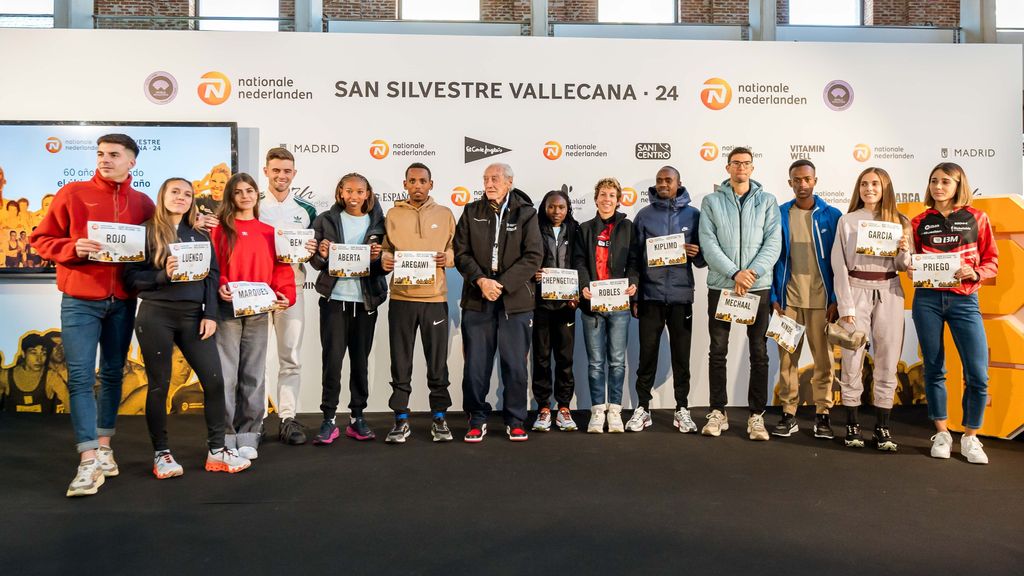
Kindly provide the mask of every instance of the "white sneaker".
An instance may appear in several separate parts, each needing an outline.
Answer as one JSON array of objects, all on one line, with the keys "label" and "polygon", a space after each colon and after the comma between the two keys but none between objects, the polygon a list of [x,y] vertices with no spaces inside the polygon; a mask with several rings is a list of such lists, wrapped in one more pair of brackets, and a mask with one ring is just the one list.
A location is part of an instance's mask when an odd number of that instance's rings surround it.
[{"label": "white sneaker", "polygon": [[247,446],[242,446],[238,448],[237,452],[240,457],[247,460],[254,460],[258,458],[258,451],[255,447]]},{"label": "white sneaker", "polygon": [[587,433],[603,433],[606,419],[606,405],[593,406],[591,409],[591,417],[588,424]]},{"label": "white sneaker", "polygon": [[961,445],[960,450],[962,455],[966,458],[969,463],[976,464],[988,464],[989,460],[983,449],[983,445],[976,435],[968,435],[964,434],[961,439]]},{"label": "white sneaker", "polygon": [[624,433],[625,430],[621,415],[622,405],[614,404],[610,404],[607,413],[608,433]]},{"label": "white sneaker", "polygon": [[153,473],[157,479],[166,479],[183,475],[183,467],[175,461],[169,450],[164,450],[155,455],[154,460]]},{"label": "white sneaker", "polygon": [[118,466],[114,459],[113,450],[108,446],[100,446],[97,450],[97,459],[100,469],[105,477],[116,477],[119,473]]},{"label": "white sneaker", "polygon": [[625,425],[626,430],[633,432],[640,432],[653,424],[650,412],[640,405],[634,411],[631,417]]},{"label": "white sneaker", "polygon": [[80,496],[93,495],[97,493],[99,487],[103,485],[105,478],[96,458],[80,462],[77,472],[66,493],[66,497],[75,497]]},{"label": "white sneaker", "polygon": [[748,419],[747,426],[747,430],[750,440],[759,441],[767,441],[771,438],[765,426],[763,416],[762,414],[752,414]]},{"label": "white sneaker", "polygon": [[713,409],[706,417],[708,421],[701,430],[701,434],[707,436],[718,437],[723,431],[728,430],[729,425],[725,415],[721,410]]},{"label": "white sneaker", "polygon": [[930,438],[932,445],[930,452],[931,457],[935,458],[948,459],[951,455],[952,439],[951,434],[947,431],[937,433]]},{"label": "white sneaker", "polygon": [[689,411],[685,408],[680,408],[674,412],[673,426],[678,429],[680,433],[694,433],[699,429],[692,419]]},{"label": "white sneaker", "polygon": [[234,450],[227,448],[220,448],[222,449],[208,452],[204,470],[212,472],[220,472],[235,473],[243,471],[251,466],[251,460],[243,458]]}]

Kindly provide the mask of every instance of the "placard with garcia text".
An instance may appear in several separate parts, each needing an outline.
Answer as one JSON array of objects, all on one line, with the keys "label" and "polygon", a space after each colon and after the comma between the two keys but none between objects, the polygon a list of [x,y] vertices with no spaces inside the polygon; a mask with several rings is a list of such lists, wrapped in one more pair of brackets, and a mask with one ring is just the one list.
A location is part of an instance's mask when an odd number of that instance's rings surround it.
[{"label": "placard with garcia text", "polygon": [[855,249],[857,254],[882,257],[895,257],[898,252],[898,245],[904,231],[900,224],[891,222],[863,220],[859,222],[856,247]]}]

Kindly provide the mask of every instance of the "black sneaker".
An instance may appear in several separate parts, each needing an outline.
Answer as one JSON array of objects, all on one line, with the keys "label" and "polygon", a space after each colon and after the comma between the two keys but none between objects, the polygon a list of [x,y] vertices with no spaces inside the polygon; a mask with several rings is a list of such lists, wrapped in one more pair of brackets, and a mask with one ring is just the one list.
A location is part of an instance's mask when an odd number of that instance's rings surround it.
[{"label": "black sneaker", "polygon": [[830,439],[834,439],[834,434],[830,424],[830,418],[828,414],[817,414],[814,429],[814,434],[815,438]]},{"label": "black sneaker", "polygon": [[290,445],[301,445],[306,443],[307,437],[304,426],[293,418],[287,418],[280,423],[279,430],[279,438],[281,442]]},{"label": "black sneaker", "polygon": [[876,426],[874,430],[873,437],[878,450],[883,451],[896,452],[898,449],[898,445],[892,438],[889,428],[881,426]]},{"label": "black sneaker", "polygon": [[360,416],[360,417],[351,418],[350,423],[346,428],[345,435],[358,441],[364,441],[373,440],[375,436],[374,432],[369,427],[364,418]]},{"label": "black sneaker", "polygon": [[385,443],[404,443],[411,433],[407,418],[396,418],[394,426],[387,435],[385,439]]},{"label": "black sneaker", "polygon": [[444,417],[434,417],[431,426],[431,434],[433,442],[449,442],[453,440],[453,436]]},{"label": "black sneaker", "polygon": [[789,437],[793,433],[798,431],[798,427],[795,415],[784,412],[781,419],[777,425],[773,427],[771,434],[776,436],[785,437]]},{"label": "black sneaker", "polygon": [[844,442],[847,447],[859,448],[863,448],[865,445],[859,424],[847,424],[846,428],[847,430],[846,436]]}]

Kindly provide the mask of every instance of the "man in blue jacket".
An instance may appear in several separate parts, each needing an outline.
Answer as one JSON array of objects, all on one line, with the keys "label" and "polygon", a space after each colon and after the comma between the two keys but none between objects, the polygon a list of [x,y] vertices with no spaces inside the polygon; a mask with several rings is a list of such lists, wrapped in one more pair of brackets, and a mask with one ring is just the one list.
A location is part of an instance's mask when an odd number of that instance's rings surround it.
[{"label": "man in blue jacket", "polygon": [[[771,296],[772,307],[780,315],[784,314],[805,327],[804,337],[808,343],[814,360],[814,370],[811,383],[816,410],[815,437],[829,439],[833,438],[828,412],[832,406],[833,356],[825,335],[826,323],[838,317],[830,257],[841,212],[813,193],[817,181],[814,164],[808,160],[798,160],[790,166],[788,183],[793,190],[795,198],[780,207],[781,237],[781,254],[774,268]],[[795,414],[799,403],[799,363],[802,347],[801,341],[792,355],[780,347],[780,375],[778,390],[783,409],[782,419],[772,430],[773,435],[787,437],[798,430]]]},{"label": "man in blue jacket", "polygon": [[[638,303],[634,305],[634,315],[639,318],[640,355],[636,383],[638,406],[625,426],[628,431],[639,432],[652,425],[649,408],[658,362],[661,336],[667,324],[668,329],[676,410],[672,424],[682,433],[696,432],[697,428],[688,411],[688,396],[690,385],[690,353],[694,288],[692,266],[705,267],[698,240],[700,211],[689,204],[691,200],[686,188],[681,186],[679,173],[674,167],[665,166],[656,173],[655,186],[648,189],[650,203],[635,216],[633,228],[636,239],[630,258],[632,262],[630,268],[641,271]],[[676,234],[685,235],[686,264],[648,267],[647,239]]]},{"label": "man in blue jacket", "polygon": [[728,154],[726,169],[730,177],[703,199],[701,208],[700,245],[709,269],[707,280],[709,291],[708,307],[710,344],[709,358],[710,401],[711,409],[701,434],[718,437],[729,425],[724,411],[728,401],[726,386],[728,346],[731,324],[715,319],[715,313],[723,290],[731,290],[740,295],[750,293],[760,297],[754,323],[747,326],[750,362],[748,389],[748,405],[751,413],[746,425],[750,440],[766,441],[770,438],[764,424],[763,414],[767,401],[768,365],[766,334],[770,313],[771,271],[780,254],[779,211],[775,198],[749,177],[753,170],[753,154],[747,147],[736,147]]}]

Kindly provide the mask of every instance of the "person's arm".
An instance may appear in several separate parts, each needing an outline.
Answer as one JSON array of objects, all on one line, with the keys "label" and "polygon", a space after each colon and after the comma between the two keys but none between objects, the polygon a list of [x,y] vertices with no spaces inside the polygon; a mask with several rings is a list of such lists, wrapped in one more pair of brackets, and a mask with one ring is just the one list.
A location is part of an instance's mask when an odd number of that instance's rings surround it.
[{"label": "person's arm", "polygon": [[849,279],[849,270],[846,259],[846,253],[847,233],[845,223],[840,219],[836,231],[836,236],[831,255],[831,262],[834,275],[834,285],[838,306],[838,312],[841,317],[855,316],[856,310],[853,302],[852,291]]},{"label": "person's arm", "polygon": [[764,227],[762,233],[762,243],[757,253],[748,267],[760,278],[772,272],[781,252],[780,212],[774,197],[770,196],[769,207],[766,213]]},{"label": "person's arm", "polygon": [[640,274],[644,271],[647,264],[646,259],[646,235],[643,223],[642,214],[638,214],[637,218],[632,222],[633,227],[629,245],[626,272],[626,276],[630,279],[630,283],[638,286]]},{"label": "person's arm", "polygon": [[454,217],[450,210],[448,212],[448,237],[444,251],[445,255],[445,268],[452,268],[455,264],[455,253],[453,243],[455,234],[456,224]]},{"label": "person's arm", "polygon": [[[911,253],[906,250],[899,250],[894,258],[894,266],[898,272],[906,272],[911,263]],[[902,226],[902,234],[905,236],[911,236],[913,232],[908,221],[904,220],[901,222]]]},{"label": "person's arm", "polygon": [[207,276],[203,279],[204,295],[204,303],[203,318],[215,321],[220,321],[218,292],[220,273],[220,268],[215,249],[213,251],[211,242],[210,267]]},{"label": "person's arm", "polygon": [[152,291],[171,284],[165,268],[157,268],[152,260],[152,256],[147,234],[147,240],[145,248],[147,258],[140,262],[130,262],[125,264],[122,275],[126,289],[131,292]]},{"label": "person's arm", "polygon": [[[733,278],[740,269],[724,252],[719,243],[716,216],[710,202],[706,198],[702,206],[702,221],[699,231],[700,244],[707,264],[710,269],[728,278]],[[732,233],[727,230],[722,233]]]},{"label": "person's arm", "polygon": [[985,213],[979,211],[975,214],[978,222],[978,237],[977,246],[979,263],[974,269],[978,276],[977,282],[981,282],[996,277],[998,270],[998,249],[991,226],[989,219]]},{"label": "person's arm", "polygon": [[694,213],[693,222],[687,239],[689,243],[694,244],[698,246],[698,251],[696,255],[692,257],[688,257],[688,260],[695,266],[699,268],[705,268],[707,264],[701,244],[700,238],[701,216],[700,210],[695,207],[690,206]]},{"label": "person's arm", "polygon": [[506,293],[512,288],[518,287],[531,281],[543,262],[543,245],[535,210],[520,227],[522,231],[520,257],[507,269],[496,278],[497,282],[506,287]]},{"label": "person's arm", "polygon": [[55,196],[46,215],[29,237],[29,241],[43,259],[65,265],[83,262],[87,259],[78,256],[76,249],[77,239],[70,236],[70,212],[67,205],[68,192],[63,188]]},{"label": "person's arm", "polygon": [[273,265],[273,271],[272,275],[271,286],[274,292],[282,294],[288,302],[288,306],[294,305],[296,301],[296,294],[295,277],[294,272],[290,264],[277,262],[275,258]]},{"label": "person's arm", "polygon": [[583,288],[588,288],[591,281],[589,265],[589,258],[583,232],[581,227],[577,230],[572,249],[572,261],[578,273],[578,278],[579,288],[582,293]]},{"label": "person's arm", "polygon": [[[317,217],[313,224],[314,233],[314,239],[318,245],[325,239],[325,230],[327,223],[326,212]],[[318,248],[312,256],[308,263],[316,270],[321,271],[327,267],[328,259],[323,257],[320,253]]]},{"label": "person's arm", "polygon": [[473,255],[469,228],[471,217],[467,216],[468,211],[464,211],[457,224],[453,241],[454,257],[454,265],[463,276],[466,282],[475,286],[478,280],[486,276]]}]

